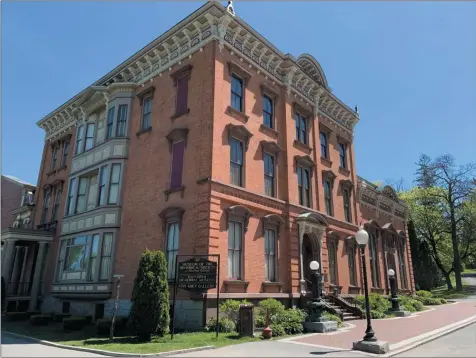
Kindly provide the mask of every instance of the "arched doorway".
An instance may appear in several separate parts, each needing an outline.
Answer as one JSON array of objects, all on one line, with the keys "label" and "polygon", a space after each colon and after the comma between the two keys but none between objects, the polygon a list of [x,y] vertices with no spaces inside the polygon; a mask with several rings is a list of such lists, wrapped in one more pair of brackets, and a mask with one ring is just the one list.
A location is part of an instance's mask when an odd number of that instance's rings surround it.
[{"label": "arched doorway", "polygon": [[320,264],[319,272],[321,273],[322,268],[320,255],[320,246],[319,242],[317,238],[314,234],[304,234],[303,238],[302,247],[303,269],[304,278],[306,282],[306,286],[308,290],[311,290],[311,277],[310,262],[314,260],[318,261]]}]

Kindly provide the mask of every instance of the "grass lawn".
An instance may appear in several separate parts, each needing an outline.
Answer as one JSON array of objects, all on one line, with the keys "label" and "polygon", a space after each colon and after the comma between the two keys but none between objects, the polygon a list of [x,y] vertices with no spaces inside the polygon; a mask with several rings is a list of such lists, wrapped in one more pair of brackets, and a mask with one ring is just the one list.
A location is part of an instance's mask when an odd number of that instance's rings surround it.
[{"label": "grass lawn", "polygon": [[21,322],[2,322],[2,330],[53,342],[60,344],[127,353],[136,353],[140,354],[155,353],[206,346],[222,347],[223,346],[260,340],[262,338],[241,337],[233,333],[220,333],[217,340],[215,333],[205,332],[176,334],[173,340],[170,339],[170,335],[163,337],[154,337],[151,342],[145,343],[138,342],[132,337],[117,337],[112,342],[105,338],[94,337],[95,333],[95,325],[85,327],[82,331],[63,332],[61,323],[51,323],[47,326],[41,327],[35,327],[30,325],[29,321]]},{"label": "grass lawn", "polygon": [[476,269],[466,269],[461,273],[466,274],[476,274]]},{"label": "grass lawn", "polygon": [[[476,285],[470,285],[466,284],[463,278],[463,291],[456,291],[455,288],[448,290],[446,284],[436,288],[431,291],[434,297],[439,298],[452,299],[465,298],[469,296],[476,296]],[[457,286],[456,285],[455,281],[454,272],[451,277],[451,282],[453,287]],[[464,272],[468,273],[471,271],[466,271]]]}]

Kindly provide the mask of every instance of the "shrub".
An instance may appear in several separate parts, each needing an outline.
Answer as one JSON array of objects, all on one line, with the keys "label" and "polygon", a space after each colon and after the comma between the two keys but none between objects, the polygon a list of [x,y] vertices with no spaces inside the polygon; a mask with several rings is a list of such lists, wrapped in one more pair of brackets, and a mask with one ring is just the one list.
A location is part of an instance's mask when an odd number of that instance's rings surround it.
[{"label": "shrub", "polygon": [[[237,331],[236,330],[236,326],[235,322],[226,317],[223,317],[219,319],[219,332],[229,333]],[[207,322],[205,327],[205,331],[210,332],[215,332],[216,330],[216,319],[215,317],[211,317]]]},{"label": "shrub", "polygon": [[439,298],[439,299],[441,303],[442,304],[446,304],[447,302],[448,301],[444,298]]},{"label": "shrub", "polygon": [[63,329],[64,331],[68,331],[81,330],[87,323],[87,318],[84,316],[72,316],[63,319]]},{"label": "shrub", "polygon": [[31,325],[36,326],[43,326],[48,325],[48,323],[52,321],[52,315],[48,315],[44,314],[46,315],[34,315],[30,316],[30,321]]},{"label": "shrub", "polygon": [[332,314],[326,311],[326,312],[323,313],[323,316],[329,320],[338,322],[337,323],[338,327],[341,327],[343,325],[342,321],[340,317],[334,314]]},{"label": "shrub", "polygon": [[239,314],[239,308],[241,304],[252,304],[246,300],[241,301],[229,299],[221,304],[220,305],[220,312],[222,312],[225,316],[236,324],[238,322]]},{"label": "shrub", "polygon": [[400,305],[403,309],[407,311],[412,312],[423,311],[424,307],[421,301],[417,299],[415,299],[409,296],[399,296],[399,301]]},{"label": "shrub", "polygon": [[422,304],[426,306],[437,305],[441,305],[442,303],[440,299],[431,297],[424,297],[419,300]]},{"label": "shrub", "polygon": [[265,316],[257,315],[255,317],[255,327],[258,328],[265,328],[266,324],[266,318]]},{"label": "shrub", "polygon": [[6,321],[12,322],[17,321],[22,321],[26,320],[30,317],[30,313],[28,312],[7,312],[5,316]]},{"label": "shrub", "polygon": [[[391,304],[387,298],[381,295],[373,293],[369,293],[369,300],[370,310],[373,311],[381,312],[383,313],[389,310],[391,306]],[[361,307],[361,308],[365,308],[365,297],[363,296],[357,296],[356,295],[355,300]]]},{"label": "shrub", "polygon": [[[109,336],[112,320],[112,318],[104,318],[102,319],[98,319],[96,322],[96,329],[97,335],[102,336]],[[114,325],[114,334],[119,334],[119,335],[125,332],[127,324],[127,318],[125,317],[116,317]]]},{"label": "shrub", "polygon": [[282,325],[274,323],[269,325],[272,330],[272,333],[273,337],[278,337],[286,335],[286,333],[285,329]]},{"label": "shrub", "polygon": [[170,324],[169,309],[169,292],[167,276],[167,264],[163,252],[146,250],[142,255],[139,264],[131,298],[132,304],[130,316],[130,324],[133,332],[141,341],[150,341],[153,334],[164,336],[167,332]]},{"label": "shrub", "polygon": [[299,334],[303,332],[303,327],[302,322],[305,320],[306,314],[302,311],[298,309],[288,309],[274,315],[272,320],[272,324],[276,324],[282,326],[285,330],[286,334],[290,335],[295,334]]},{"label": "shrub", "polygon": [[285,307],[282,303],[277,300],[273,298],[268,298],[258,303],[260,304],[259,305],[258,311],[260,315],[264,315],[266,318],[266,315],[267,309],[271,318],[273,316],[275,315],[283,313],[285,311]]},{"label": "shrub", "polygon": [[433,295],[430,291],[422,290],[418,290],[420,291],[416,291],[416,296],[419,298],[429,298],[433,296]]},{"label": "shrub", "polygon": [[62,322],[64,318],[68,318],[71,317],[71,314],[59,313],[54,313],[53,316],[53,321],[56,322]]}]

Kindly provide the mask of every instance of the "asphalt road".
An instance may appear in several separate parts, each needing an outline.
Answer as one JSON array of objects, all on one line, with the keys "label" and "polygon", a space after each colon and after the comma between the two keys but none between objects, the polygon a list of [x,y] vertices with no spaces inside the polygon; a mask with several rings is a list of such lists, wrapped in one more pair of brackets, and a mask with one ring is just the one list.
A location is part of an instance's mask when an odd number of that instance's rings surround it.
[{"label": "asphalt road", "polygon": [[[225,347],[219,349],[202,351],[173,356],[176,357],[297,357],[314,357],[318,356],[335,357],[369,357],[364,353],[346,350],[340,351],[286,342],[273,341],[269,342],[255,342]],[[396,357],[475,357],[476,347],[476,323],[426,344],[395,356]],[[101,355],[52,347],[26,341],[2,333],[1,357],[101,357]]]}]

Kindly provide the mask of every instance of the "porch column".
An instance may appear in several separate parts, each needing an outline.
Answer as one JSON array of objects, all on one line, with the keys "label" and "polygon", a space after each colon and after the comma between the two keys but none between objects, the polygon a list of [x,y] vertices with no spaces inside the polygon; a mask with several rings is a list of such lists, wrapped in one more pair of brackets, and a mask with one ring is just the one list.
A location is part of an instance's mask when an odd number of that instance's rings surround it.
[{"label": "porch column", "polygon": [[16,240],[10,240],[6,241],[8,244],[6,248],[5,250],[4,248],[5,253],[4,254],[4,258],[2,262],[2,275],[4,278],[6,286],[7,286],[10,281],[13,268],[13,266],[15,255],[15,248]]},{"label": "porch column", "polygon": [[12,285],[14,286],[12,291],[15,295],[19,286],[19,282],[21,271],[22,266],[23,250],[24,249],[22,246],[18,246],[14,249],[16,249],[11,280]]},{"label": "porch column", "polygon": [[5,255],[8,245],[8,241],[6,240],[5,239],[3,244],[1,258],[2,266],[2,270],[3,268],[3,263],[5,259]]},{"label": "porch column", "polygon": [[31,292],[31,297],[30,302],[29,311],[35,311],[37,305],[41,280],[41,276],[46,247],[47,243],[45,242],[39,242],[39,247],[35,266],[34,270],[34,274]]}]

